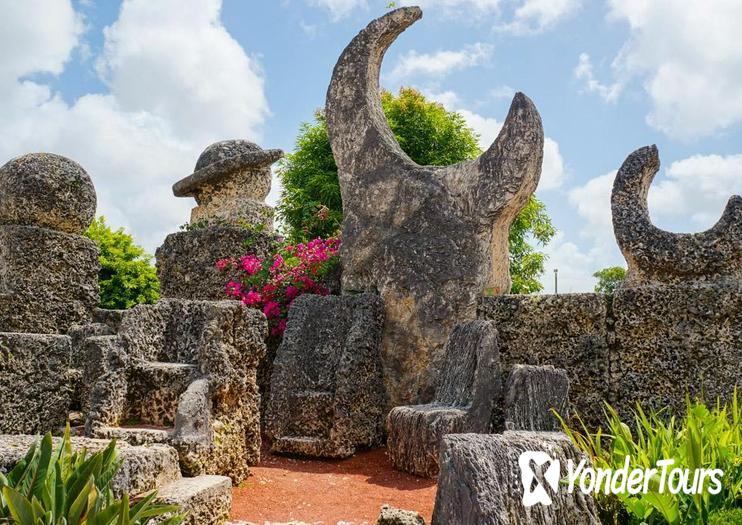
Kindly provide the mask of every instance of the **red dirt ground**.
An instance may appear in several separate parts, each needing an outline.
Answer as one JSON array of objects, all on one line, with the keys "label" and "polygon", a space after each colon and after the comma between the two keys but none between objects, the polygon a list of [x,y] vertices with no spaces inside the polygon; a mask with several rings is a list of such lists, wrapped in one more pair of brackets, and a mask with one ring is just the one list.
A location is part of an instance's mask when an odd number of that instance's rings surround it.
[{"label": "red dirt ground", "polygon": [[435,480],[423,479],[394,470],[383,448],[358,452],[354,457],[343,460],[310,460],[271,455],[264,449],[261,463],[251,469],[252,476],[233,491],[232,520],[242,520],[262,524],[269,522],[303,521],[312,524],[335,525],[339,520],[357,525],[375,523],[382,505],[389,504],[398,508],[417,511],[430,523],[435,498],[436,486]]}]

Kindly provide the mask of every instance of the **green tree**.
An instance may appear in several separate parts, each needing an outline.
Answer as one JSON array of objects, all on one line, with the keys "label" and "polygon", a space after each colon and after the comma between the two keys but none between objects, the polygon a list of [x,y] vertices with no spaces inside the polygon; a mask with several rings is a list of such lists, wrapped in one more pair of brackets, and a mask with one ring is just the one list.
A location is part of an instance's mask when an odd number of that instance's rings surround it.
[{"label": "green tree", "polygon": [[[329,141],[326,122],[322,112],[316,112],[314,122],[302,124],[297,138],[295,151],[284,158],[278,173],[284,188],[278,210],[289,238],[294,242],[319,237],[327,237],[339,233],[342,221],[342,203],[336,166]],[[382,107],[390,127],[401,147],[416,163],[423,165],[448,165],[474,158],[480,154],[477,134],[470,128],[459,113],[448,111],[440,104],[426,100],[421,93],[411,88],[402,88],[397,96],[384,90],[381,96]],[[525,208],[513,223],[510,232],[511,273],[513,280],[512,293],[531,293],[543,289],[538,279],[543,270],[546,255],[537,251],[533,244],[546,245],[556,233],[542,203],[532,195]]]},{"label": "green tree", "polygon": [[613,294],[616,289],[625,278],[626,276],[626,269],[619,266],[612,266],[599,270],[592,275],[599,280],[598,281],[594,289],[596,293]]},{"label": "green tree", "polygon": [[150,263],[151,257],[139,246],[135,244],[132,236],[126,233],[123,228],[114,231],[105,223],[105,218],[101,216],[92,222],[85,235],[95,242],[99,250],[101,268],[99,273],[100,303],[102,308],[111,309],[127,309],[139,304],[153,304],[159,297],[159,283],[155,269]]}]

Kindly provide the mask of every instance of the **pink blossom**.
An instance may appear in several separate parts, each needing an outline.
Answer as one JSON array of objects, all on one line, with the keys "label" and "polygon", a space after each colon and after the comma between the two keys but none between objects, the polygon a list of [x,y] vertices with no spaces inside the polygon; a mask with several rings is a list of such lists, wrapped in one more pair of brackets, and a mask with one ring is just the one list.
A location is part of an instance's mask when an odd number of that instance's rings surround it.
[{"label": "pink blossom", "polygon": [[296,298],[299,293],[299,289],[292,285],[290,285],[286,287],[285,292],[286,300],[291,301]]},{"label": "pink blossom", "polygon": [[280,254],[276,254],[274,258],[274,262],[270,268],[271,272],[275,272],[280,269],[284,262],[283,258]]},{"label": "pink blossom", "polygon": [[254,290],[250,290],[249,292],[243,295],[243,301],[246,305],[251,306],[255,305],[261,302],[262,300],[261,294]]},{"label": "pink blossom", "polygon": [[281,312],[280,306],[277,302],[273,301],[268,301],[263,308],[263,312],[268,319],[271,319],[280,316]]},{"label": "pink blossom", "polygon": [[248,255],[241,257],[240,262],[241,260],[242,269],[250,276],[254,275],[262,269],[262,264],[260,260],[253,255]]},{"label": "pink blossom", "polygon": [[231,259],[227,258],[219,260],[215,263],[216,268],[221,271],[232,264],[232,263]]}]

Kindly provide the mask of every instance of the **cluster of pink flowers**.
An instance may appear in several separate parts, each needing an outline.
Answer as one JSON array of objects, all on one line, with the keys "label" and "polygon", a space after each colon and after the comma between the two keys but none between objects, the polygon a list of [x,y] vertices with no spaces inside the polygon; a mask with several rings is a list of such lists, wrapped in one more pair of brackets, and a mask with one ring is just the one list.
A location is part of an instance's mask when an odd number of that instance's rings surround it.
[{"label": "cluster of pink flowers", "polygon": [[249,253],[237,259],[231,258],[216,261],[216,268],[221,271],[237,269],[240,273],[240,278],[227,283],[225,289],[228,296],[240,299],[245,305],[261,310],[269,321],[270,335],[274,337],[281,336],[285,329],[289,309],[294,300],[302,294],[328,295],[329,291],[322,279],[338,264],[341,241],[337,238],[323,239],[319,238],[306,243],[284,246],[271,257],[263,259]]}]

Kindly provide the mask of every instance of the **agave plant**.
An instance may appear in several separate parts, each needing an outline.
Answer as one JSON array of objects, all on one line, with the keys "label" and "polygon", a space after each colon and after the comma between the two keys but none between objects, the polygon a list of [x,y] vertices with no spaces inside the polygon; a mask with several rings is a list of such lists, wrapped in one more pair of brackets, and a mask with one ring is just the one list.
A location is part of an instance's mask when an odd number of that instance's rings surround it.
[{"label": "agave plant", "polygon": [[153,503],[157,493],[149,493],[132,506],[127,493],[120,499],[116,499],[110,486],[113,478],[121,465],[114,440],[102,451],[89,455],[86,450],[73,451],[68,427],[60,444],[54,450],[51,434],[46,434],[40,443],[32,445],[25,457],[6,475],[0,474],[0,524],[34,525],[145,525],[158,516],[162,525],[179,525],[183,520],[183,516],[177,515],[178,507]]}]

